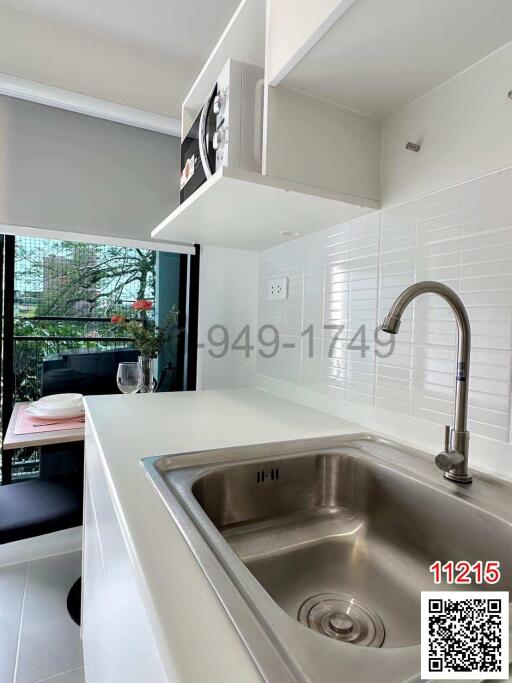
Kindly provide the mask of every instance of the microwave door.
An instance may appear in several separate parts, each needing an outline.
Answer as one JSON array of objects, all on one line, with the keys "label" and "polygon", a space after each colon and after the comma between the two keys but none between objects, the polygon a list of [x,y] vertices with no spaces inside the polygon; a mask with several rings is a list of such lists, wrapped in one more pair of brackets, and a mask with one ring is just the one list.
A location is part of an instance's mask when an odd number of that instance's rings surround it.
[{"label": "microwave door", "polygon": [[196,118],[181,145],[181,161],[180,184],[180,204],[190,197],[207,179],[204,172],[199,150],[199,127],[200,113]]},{"label": "microwave door", "polygon": [[215,87],[196,118],[181,145],[180,199],[180,204],[187,200],[216,170],[216,152],[213,147],[213,137],[216,126],[216,117],[213,111],[213,101],[218,89]]},{"label": "microwave door", "polygon": [[200,118],[199,127],[199,151],[204,173],[207,179],[216,171],[216,152],[213,146],[213,137],[216,130],[217,118],[213,110],[213,103],[218,90],[215,85],[203,107]]}]

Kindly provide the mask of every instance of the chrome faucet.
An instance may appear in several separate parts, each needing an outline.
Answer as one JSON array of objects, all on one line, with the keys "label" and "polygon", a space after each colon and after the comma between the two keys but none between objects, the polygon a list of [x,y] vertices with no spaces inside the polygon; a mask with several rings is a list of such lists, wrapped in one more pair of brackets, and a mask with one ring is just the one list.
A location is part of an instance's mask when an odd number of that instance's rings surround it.
[{"label": "chrome faucet", "polygon": [[401,318],[407,306],[418,296],[425,293],[436,293],[448,302],[455,316],[458,332],[454,428],[445,425],[445,433],[444,450],[437,455],[435,461],[437,466],[443,471],[446,478],[459,483],[469,483],[473,480],[471,475],[468,471],[469,433],[467,429],[467,412],[471,335],[469,319],[464,304],[456,293],[449,287],[441,283],[433,281],[424,281],[412,285],[403,291],[394,302],[382,325],[382,330],[391,334],[397,334],[400,326]]}]

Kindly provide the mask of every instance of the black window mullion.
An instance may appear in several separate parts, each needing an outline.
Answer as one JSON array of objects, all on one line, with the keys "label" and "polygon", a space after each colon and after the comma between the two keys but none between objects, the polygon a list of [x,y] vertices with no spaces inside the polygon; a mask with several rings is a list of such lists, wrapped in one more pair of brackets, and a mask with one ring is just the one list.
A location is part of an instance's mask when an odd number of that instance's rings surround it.
[{"label": "black window mullion", "polygon": [[[2,431],[4,437],[14,406],[14,287],[15,265],[15,237],[10,235],[3,235],[3,277],[2,316],[3,320],[2,329],[2,362],[1,366],[2,378]],[[2,449],[2,485],[11,484],[12,472],[12,453]]]}]

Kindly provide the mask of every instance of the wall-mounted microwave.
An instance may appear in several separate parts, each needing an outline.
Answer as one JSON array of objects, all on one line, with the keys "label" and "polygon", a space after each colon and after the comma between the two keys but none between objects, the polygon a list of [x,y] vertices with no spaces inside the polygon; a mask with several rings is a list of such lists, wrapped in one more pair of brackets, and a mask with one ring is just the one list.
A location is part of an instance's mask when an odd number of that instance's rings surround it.
[{"label": "wall-mounted microwave", "polygon": [[261,173],[262,154],[263,78],[263,68],[251,64],[241,63],[231,59],[227,62],[190,129],[181,141],[180,204],[193,194],[204,182],[223,166],[228,166],[254,172]]}]

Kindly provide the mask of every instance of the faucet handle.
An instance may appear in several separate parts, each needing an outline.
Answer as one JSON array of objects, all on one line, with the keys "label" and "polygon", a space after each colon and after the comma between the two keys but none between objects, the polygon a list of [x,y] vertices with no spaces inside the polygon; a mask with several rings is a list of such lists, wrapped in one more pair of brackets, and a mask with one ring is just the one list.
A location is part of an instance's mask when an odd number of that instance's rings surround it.
[{"label": "faucet handle", "polygon": [[451,437],[451,426],[449,425],[445,425],[444,428],[444,449],[446,453],[450,452],[451,444],[450,445]]},{"label": "faucet handle", "polygon": [[435,461],[438,468],[445,472],[447,472],[453,469],[465,460],[463,454],[457,451],[443,451],[436,456]]},{"label": "faucet handle", "polygon": [[458,451],[451,448],[451,437],[452,429],[450,425],[445,425],[444,430],[444,450],[436,456],[435,460],[437,467],[445,472],[448,472],[454,468],[462,462],[463,462],[464,458],[463,454]]}]

